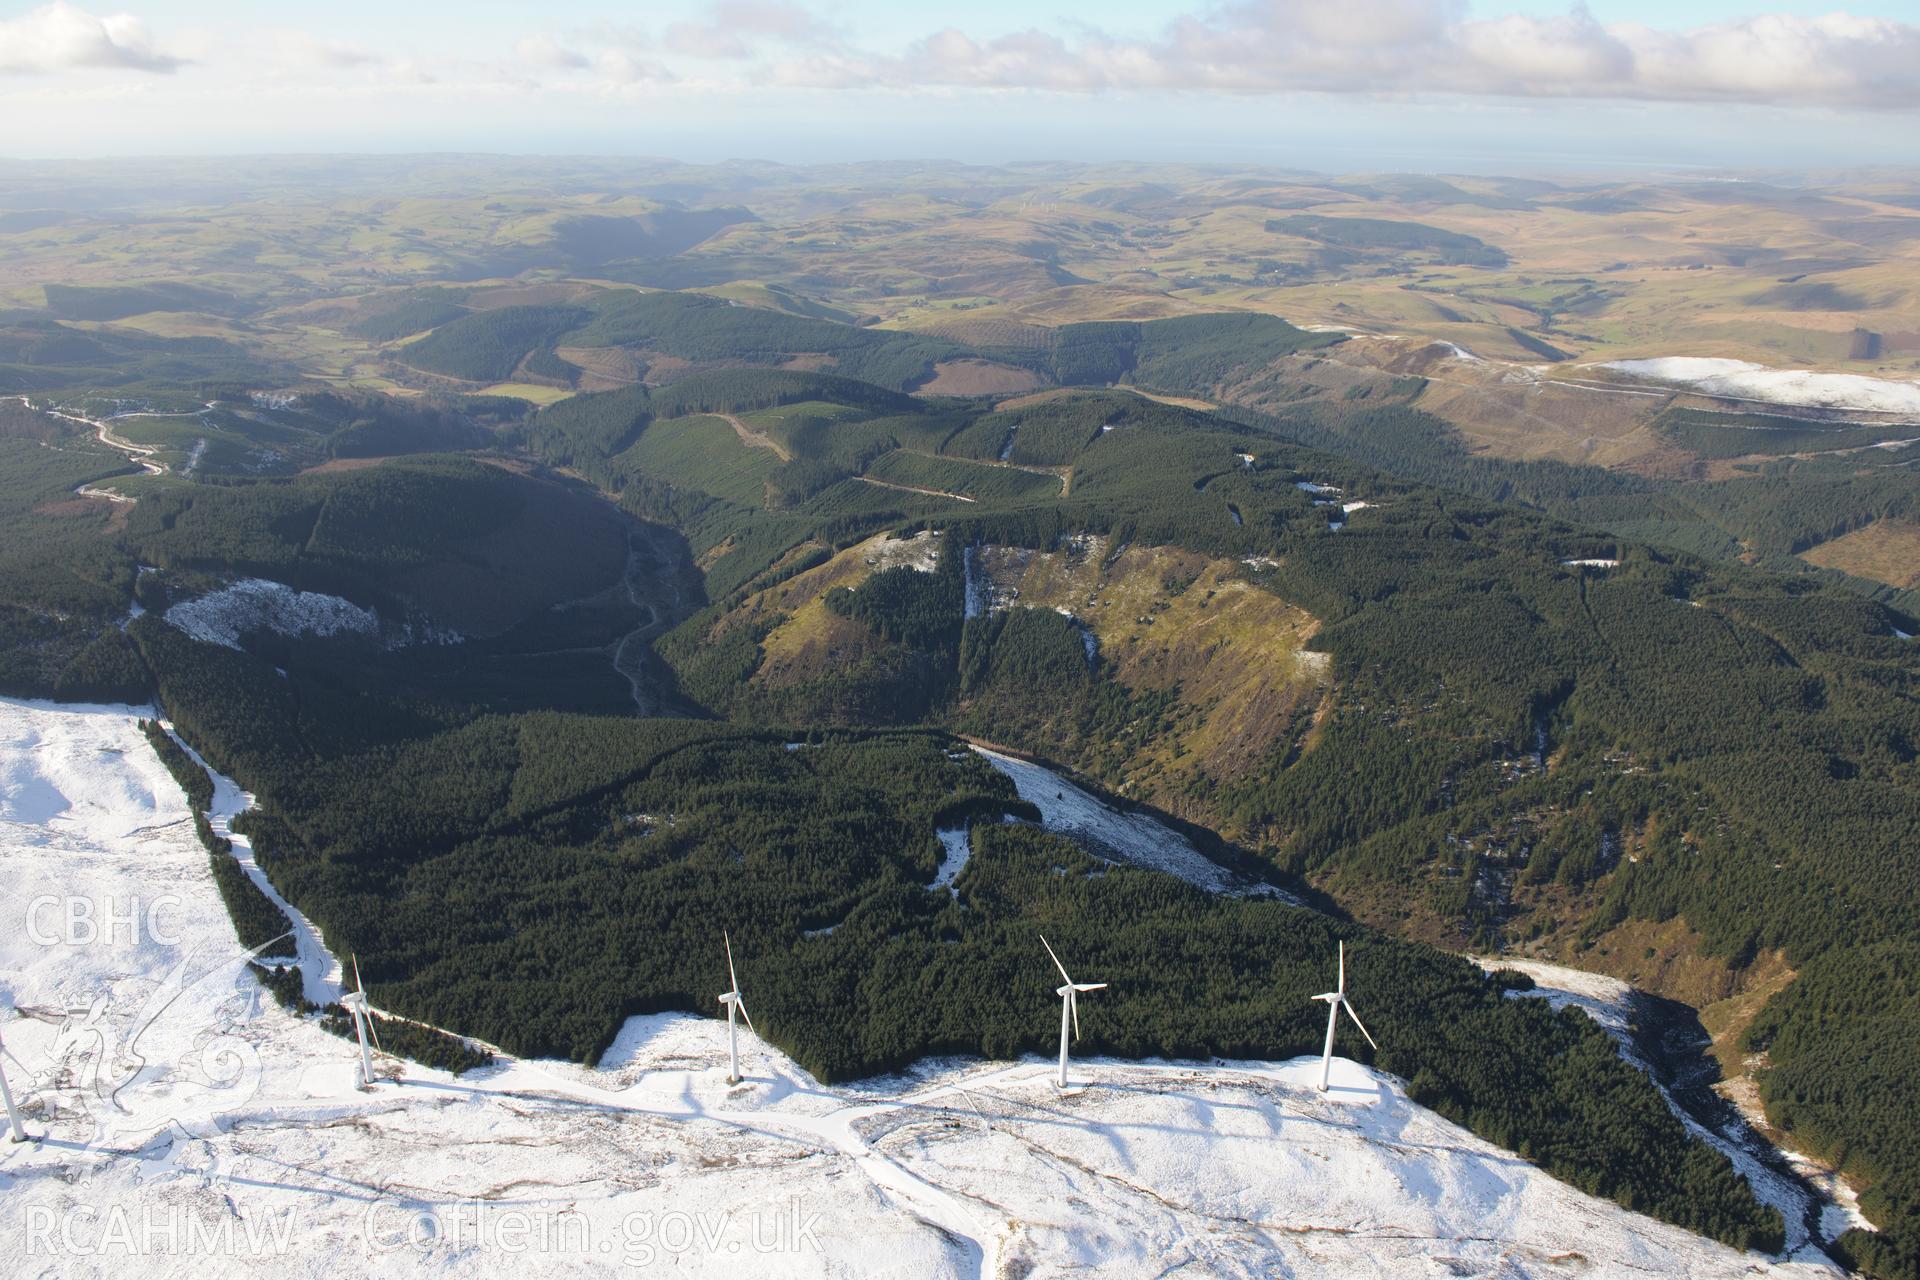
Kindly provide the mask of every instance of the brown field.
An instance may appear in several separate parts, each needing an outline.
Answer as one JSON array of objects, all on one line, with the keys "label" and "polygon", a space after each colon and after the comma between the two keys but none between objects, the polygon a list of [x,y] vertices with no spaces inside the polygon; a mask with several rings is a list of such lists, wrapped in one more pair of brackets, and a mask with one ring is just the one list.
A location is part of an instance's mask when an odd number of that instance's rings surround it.
[{"label": "brown field", "polygon": [[470,294],[467,299],[468,304],[481,310],[492,310],[511,306],[540,305],[569,302],[595,292],[595,286],[577,281],[561,281],[552,283],[514,284],[478,290]]},{"label": "brown field", "polygon": [[939,362],[935,366],[935,377],[915,390],[915,394],[963,396],[1015,394],[1030,391],[1041,385],[1041,378],[1031,370],[984,360],[963,359]]},{"label": "brown field", "polygon": [[1920,586],[1920,525],[1897,518],[1878,521],[1802,553],[1800,558],[1812,564],[1905,589]]},{"label": "brown field", "polygon": [[611,390],[627,386],[639,381],[646,370],[646,365],[627,349],[619,347],[593,348],[567,346],[555,349],[559,358],[581,369],[584,375],[579,379],[581,388],[588,391]]}]

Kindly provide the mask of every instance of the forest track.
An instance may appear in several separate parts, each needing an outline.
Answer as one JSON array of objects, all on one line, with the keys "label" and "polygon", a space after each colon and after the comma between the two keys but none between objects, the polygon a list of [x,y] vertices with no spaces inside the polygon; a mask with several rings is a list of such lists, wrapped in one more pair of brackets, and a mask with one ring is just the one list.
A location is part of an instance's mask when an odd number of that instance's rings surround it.
[{"label": "forest track", "polygon": [[628,554],[621,585],[631,603],[642,611],[646,619],[619,641],[613,654],[613,666],[629,683],[637,712],[643,717],[667,714],[663,689],[671,684],[672,672],[650,647],[652,642],[683,620],[689,612],[682,565],[675,564],[669,549],[660,544],[665,531],[644,524],[628,531]]},{"label": "forest track", "polygon": [[730,424],[742,442],[752,447],[770,449],[783,462],[791,461],[791,454],[787,448],[764,433],[753,430],[738,417],[729,413],[714,413],[708,416],[717,417]]},{"label": "forest track", "polygon": [[976,498],[931,488],[877,479],[862,475],[855,478],[874,486],[893,490],[943,498],[966,503],[978,503]]}]

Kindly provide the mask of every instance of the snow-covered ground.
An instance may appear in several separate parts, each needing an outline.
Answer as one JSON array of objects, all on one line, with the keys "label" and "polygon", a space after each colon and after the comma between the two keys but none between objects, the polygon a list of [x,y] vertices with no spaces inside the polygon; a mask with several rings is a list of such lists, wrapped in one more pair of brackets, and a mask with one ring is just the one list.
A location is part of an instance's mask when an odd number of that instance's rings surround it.
[{"label": "snow-covered ground", "polygon": [[951,895],[957,893],[953,885],[971,857],[970,827],[961,826],[937,830],[936,834],[943,848],[943,860],[931,887],[937,889],[946,887]]},{"label": "snow-covered ground", "polygon": [[[1730,1134],[1706,1127],[1676,1107],[1669,1096],[1669,1104],[1693,1133],[1723,1151],[1752,1186],[1758,1199],[1780,1211],[1785,1223],[1787,1255],[1802,1264],[1837,1272],[1806,1227],[1810,1206],[1814,1209],[1820,1238],[1829,1242],[1851,1226],[1871,1227],[1859,1213],[1853,1193],[1839,1180],[1792,1151],[1781,1153],[1799,1176],[1783,1176],[1766,1157],[1774,1151],[1753,1130]],[[1556,1008],[1575,1007],[1591,1018],[1618,1042],[1622,1056],[1650,1075],[1656,1074],[1633,1043],[1635,989],[1620,979],[1545,962],[1503,958],[1481,958],[1482,968],[1523,972],[1536,982],[1533,991],[1510,993],[1518,997],[1546,999]]]},{"label": "snow-covered ground", "polygon": [[1287,894],[1238,874],[1206,857],[1183,834],[1145,814],[1120,812],[1048,768],[976,745],[974,749],[1014,782],[1019,797],[1040,809],[1043,827],[1074,839],[1097,855],[1139,867],[1167,872],[1210,892],[1239,896],[1271,896],[1294,900]]},{"label": "snow-covered ground", "polygon": [[937,531],[923,530],[907,538],[898,538],[884,534],[871,539],[860,547],[868,563],[877,571],[898,567],[909,567],[922,572],[931,573],[935,571],[942,544],[942,537]]},{"label": "snow-covered ground", "polygon": [[971,619],[984,616],[989,612],[992,602],[992,587],[980,563],[979,549],[969,544],[963,551],[964,563],[964,618]]},{"label": "snow-covered ground", "polygon": [[[163,722],[169,735],[214,781],[214,795],[208,816],[211,829],[230,843],[232,855],[263,894],[287,916],[292,925],[295,953],[292,963],[302,975],[303,997],[320,1006],[337,1000],[345,992],[343,966],[326,950],[317,930],[272,884],[256,860],[250,837],[233,831],[231,821],[254,806],[255,796],[242,790],[234,781],[212,769],[202,756],[177,735],[170,724]],[[274,963],[287,964],[283,956]]]},{"label": "snow-covered ground", "polygon": [[415,622],[388,624],[376,612],[334,595],[296,590],[290,585],[267,579],[249,578],[236,581],[220,589],[170,607],[164,616],[167,622],[199,640],[239,650],[242,637],[252,631],[267,631],[286,636],[311,635],[316,636],[357,635],[395,647],[418,643],[439,644],[457,643],[462,637],[456,632]]},{"label": "snow-covered ground", "polygon": [[1684,385],[1710,395],[1785,405],[1913,414],[1920,414],[1920,381],[1884,379],[1854,374],[1838,374],[1799,370],[1778,370],[1740,360],[1685,357],[1608,361],[1599,366],[1653,381]]},{"label": "snow-covered ground", "polygon": [[[247,977],[179,792],[134,727],[135,707],[74,708],[0,700],[0,883],[8,887],[0,939],[0,1058],[39,1142],[0,1145],[0,1251],[12,1275],[588,1276],[625,1264],[641,1274],[701,1276],[1054,1276],[1096,1268],[1103,1275],[1332,1275],[1810,1277],[1823,1272],[1741,1254],[1579,1193],[1409,1102],[1394,1081],[1339,1060],[1331,1093],[1311,1088],[1318,1062],[1073,1063],[1074,1089],[1055,1090],[1050,1062],[927,1061],[910,1073],[827,1089],[743,1029],[743,1084],[726,1085],[724,1023],[679,1014],[632,1018],[599,1067],[515,1059],[459,1078],[383,1056],[375,1089],[354,1089],[355,1049],[275,1006]],[[104,939],[70,926],[68,900],[141,918]]]}]

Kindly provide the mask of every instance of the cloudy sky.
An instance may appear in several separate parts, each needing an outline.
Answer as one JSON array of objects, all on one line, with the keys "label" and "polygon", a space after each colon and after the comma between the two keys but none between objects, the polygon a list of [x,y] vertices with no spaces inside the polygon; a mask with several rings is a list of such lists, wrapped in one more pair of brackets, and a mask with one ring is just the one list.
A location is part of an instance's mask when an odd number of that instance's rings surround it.
[{"label": "cloudy sky", "polygon": [[0,5],[0,157],[424,150],[641,154],[695,159],[1147,159],[1499,171],[1654,165],[1807,166],[1920,163],[1920,0],[1171,0],[973,0],[961,5],[878,0],[659,0],[655,3],[333,0],[324,5],[261,5],[233,0],[87,0]]}]

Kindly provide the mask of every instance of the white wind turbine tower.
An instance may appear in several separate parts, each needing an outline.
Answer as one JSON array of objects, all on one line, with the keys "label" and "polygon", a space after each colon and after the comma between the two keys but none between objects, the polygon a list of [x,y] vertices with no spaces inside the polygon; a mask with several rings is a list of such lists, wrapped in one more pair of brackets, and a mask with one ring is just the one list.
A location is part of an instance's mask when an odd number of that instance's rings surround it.
[{"label": "white wind turbine tower", "polygon": [[[6,1079],[4,1063],[0,1061],[0,1097],[3,1097],[7,1117],[11,1131],[11,1140],[16,1143],[29,1141],[29,1137]],[[0,1040],[0,1057],[9,1056],[5,1053],[4,1042]]]},{"label": "white wind turbine tower", "polygon": [[740,1083],[743,1078],[739,1068],[736,1015],[745,1019],[750,1031],[754,1030],[750,1016],[745,1009],[743,996],[740,991],[730,945],[730,936],[723,931],[729,970],[730,990],[718,997],[720,1003],[726,1006],[728,1022],[729,1068],[727,1083],[731,1085]]},{"label": "white wind turbine tower", "polygon": [[353,961],[356,983],[356,990],[341,997],[340,1004],[352,1015],[358,1039],[362,1063],[362,1088],[370,1088],[374,1081],[374,1076],[369,1041],[371,1035],[374,1048],[378,1048],[377,1032],[373,1028],[371,1015],[355,955]]},{"label": "white wind turbine tower", "polygon": [[1060,1039],[1059,1065],[1057,1081],[1058,1087],[1065,1089],[1068,1084],[1067,1074],[1069,1054],[1069,1026],[1075,1039],[1079,1034],[1077,999],[1079,993],[1107,988],[1107,983],[1075,983],[1042,934],[1041,940],[1065,982],[1056,992],[1063,999]]},{"label": "white wind turbine tower", "polygon": [[1322,1069],[1318,1089],[1323,1092],[1329,1089],[1331,1063],[1338,1015],[1343,1008],[1371,1046],[1378,1052],[1378,1046],[1354,1012],[1345,995],[1344,978],[1344,942],[1339,943],[1338,981],[1336,991],[1317,995],[1311,999],[1327,1002],[1329,1006],[1329,1016],[1323,1053]]}]

